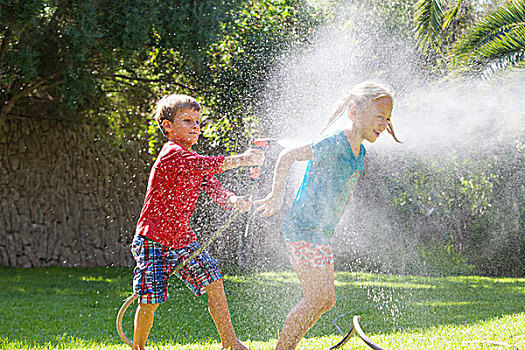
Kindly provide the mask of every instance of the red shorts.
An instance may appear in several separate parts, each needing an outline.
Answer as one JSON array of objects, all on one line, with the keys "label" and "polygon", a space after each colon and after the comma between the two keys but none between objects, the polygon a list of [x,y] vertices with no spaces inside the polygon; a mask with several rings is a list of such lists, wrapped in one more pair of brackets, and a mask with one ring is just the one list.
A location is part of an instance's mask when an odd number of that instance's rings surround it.
[{"label": "red shorts", "polygon": [[290,256],[290,260],[293,265],[297,266],[314,268],[317,267],[321,267],[334,264],[333,253],[331,245],[313,243],[302,240],[298,241],[285,242]]}]

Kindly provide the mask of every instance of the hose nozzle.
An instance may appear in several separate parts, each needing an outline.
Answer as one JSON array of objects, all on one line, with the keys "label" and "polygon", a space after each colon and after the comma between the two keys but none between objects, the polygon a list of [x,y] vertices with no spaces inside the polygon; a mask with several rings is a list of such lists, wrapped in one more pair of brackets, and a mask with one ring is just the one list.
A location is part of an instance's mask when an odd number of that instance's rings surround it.
[{"label": "hose nozzle", "polygon": [[[250,147],[254,149],[259,149],[264,151],[265,152],[271,147],[275,145],[276,145],[278,140],[274,138],[255,138],[257,139],[252,139],[250,143]],[[254,166],[250,168],[250,177],[254,180],[256,180],[260,178],[261,173],[262,169],[262,166]]]}]

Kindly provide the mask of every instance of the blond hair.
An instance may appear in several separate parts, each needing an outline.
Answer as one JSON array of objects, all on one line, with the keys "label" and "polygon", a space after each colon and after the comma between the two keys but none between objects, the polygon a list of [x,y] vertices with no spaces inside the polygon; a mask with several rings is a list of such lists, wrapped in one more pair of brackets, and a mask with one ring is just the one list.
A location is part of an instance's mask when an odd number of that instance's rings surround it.
[{"label": "blond hair", "polygon": [[167,136],[167,132],[162,125],[162,120],[168,120],[173,122],[175,116],[178,110],[183,109],[192,109],[196,111],[201,111],[201,107],[199,103],[192,97],[187,95],[177,94],[173,94],[163,97],[159,102],[158,100],[156,111],[154,118],[163,134]]},{"label": "blond hair", "polygon": [[[321,134],[338,120],[344,113],[346,111],[352,107],[359,109],[365,108],[368,106],[374,101],[381,98],[387,97],[394,101],[391,92],[385,87],[379,84],[369,81],[365,81],[353,87],[349,94],[344,98],[341,101],[332,115],[327,122],[326,126],[322,129]],[[402,143],[397,138],[391,121],[387,121],[387,130],[397,142]]]}]

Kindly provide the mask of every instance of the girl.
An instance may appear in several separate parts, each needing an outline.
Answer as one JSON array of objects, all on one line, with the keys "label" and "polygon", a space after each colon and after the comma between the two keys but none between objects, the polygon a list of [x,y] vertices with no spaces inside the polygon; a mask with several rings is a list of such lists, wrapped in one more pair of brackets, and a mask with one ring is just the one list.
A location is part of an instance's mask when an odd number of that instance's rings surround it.
[{"label": "girl", "polygon": [[329,119],[321,134],[346,112],[352,123],[349,129],[341,130],[304,146],[285,150],[280,154],[276,164],[271,192],[265,198],[253,203],[260,205],[255,212],[261,212],[261,216],[272,216],[281,206],[281,199],[286,176],[292,164],[297,161],[309,161],[300,187],[291,208],[284,221],[283,236],[290,255],[290,260],[302,287],[303,297],[299,302],[288,314],[275,350],[293,350],[308,331],[324,313],[332,308],[336,300],[334,282],[334,267],[331,240],[336,226],[363,170],[363,160],[366,153],[361,141],[375,142],[381,133],[386,130],[398,142],[390,119],[393,107],[393,99],[391,94],[386,88],[371,82],[364,82],[355,86]]}]

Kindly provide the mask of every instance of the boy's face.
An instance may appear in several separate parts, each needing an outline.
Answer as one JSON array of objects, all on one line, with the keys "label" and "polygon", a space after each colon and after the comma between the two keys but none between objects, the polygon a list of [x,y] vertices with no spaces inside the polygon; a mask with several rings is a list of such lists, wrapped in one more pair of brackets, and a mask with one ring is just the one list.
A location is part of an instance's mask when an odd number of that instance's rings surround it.
[{"label": "boy's face", "polygon": [[192,109],[182,108],[177,111],[171,123],[169,120],[163,120],[162,124],[168,135],[168,139],[175,142],[189,150],[190,150],[193,145],[197,143],[200,133],[200,112]]}]

